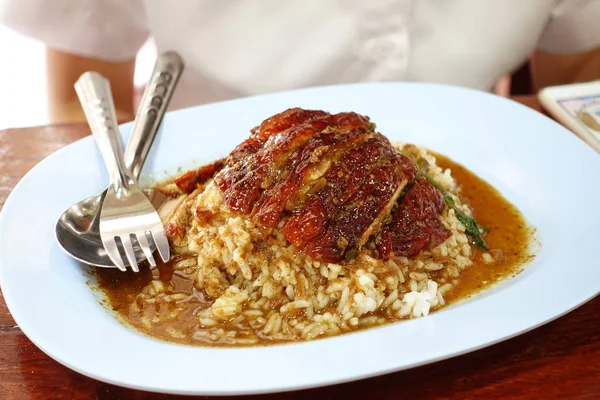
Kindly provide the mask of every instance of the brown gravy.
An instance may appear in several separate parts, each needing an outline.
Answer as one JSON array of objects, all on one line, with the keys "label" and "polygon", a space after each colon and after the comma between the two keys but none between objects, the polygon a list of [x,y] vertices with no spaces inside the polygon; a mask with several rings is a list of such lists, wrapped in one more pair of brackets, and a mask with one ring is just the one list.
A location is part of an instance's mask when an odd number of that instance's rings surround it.
[{"label": "brown gravy", "polygon": [[[473,209],[478,223],[490,229],[485,237],[492,255],[501,261],[490,264],[483,263],[481,250],[476,250],[473,265],[461,273],[456,285],[443,295],[447,304],[468,297],[501,280],[518,273],[525,262],[531,257],[529,248],[532,232],[521,213],[500,194],[497,190],[464,167],[436,153],[437,163],[443,168],[451,168],[453,176],[462,188],[461,196],[468,201]],[[95,269],[98,286],[104,295],[110,308],[126,323],[145,333],[170,341],[189,344],[199,344],[188,335],[196,328],[198,323],[194,315],[197,310],[209,307],[211,303],[203,298],[202,294],[193,289],[193,276],[185,276],[173,271],[172,264],[179,261],[175,259],[169,263],[159,265],[160,280],[175,287],[177,292],[185,295],[177,304],[185,304],[186,310],[180,317],[167,323],[155,324],[149,329],[143,326],[139,318],[129,310],[142,289],[152,281],[152,273],[146,268],[140,273],[127,272],[123,273],[115,269]],[[175,327],[179,331],[185,333],[187,337],[173,338],[169,331],[169,327]],[[170,310],[157,305],[156,314],[162,317],[168,315]],[[265,342],[274,343],[265,338]]]},{"label": "brown gravy", "polygon": [[476,253],[473,266],[463,271],[459,278],[459,283],[443,296],[448,303],[468,297],[505,278],[515,275],[520,272],[520,268],[532,257],[530,251],[530,242],[533,232],[518,209],[504,198],[496,189],[463,166],[442,155],[435,154],[439,166],[443,168],[450,168],[453,176],[462,188],[461,197],[467,199],[474,212],[474,217],[480,225],[490,229],[485,238],[491,253],[499,257],[502,261],[491,264],[482,263],[482,251],[476,249]]}]

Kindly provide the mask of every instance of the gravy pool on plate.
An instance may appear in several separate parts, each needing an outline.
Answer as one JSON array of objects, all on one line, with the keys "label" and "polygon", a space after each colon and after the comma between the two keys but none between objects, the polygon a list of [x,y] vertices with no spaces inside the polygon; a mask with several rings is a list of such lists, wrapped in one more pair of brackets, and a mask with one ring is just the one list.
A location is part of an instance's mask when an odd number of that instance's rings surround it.
[{"label": "gravy pool on plate", "polygon": [[137,274],[98,269],[97,283],[120,320],[140,331],[165,340],[195,345],[236,346],[290,342],[331,336],[406,319],[421,317],[516,273],[533,256],[530,249],[532,230],[518,211],[499,192],[465,168],[447,158],[410,144],[391,144],[366,117],[351,113],[332,114],[293,108],[266,120],[225,159],[156,187],[173,198],[161,210],[175,257],[158,268],[158,278],[148,271]]}]

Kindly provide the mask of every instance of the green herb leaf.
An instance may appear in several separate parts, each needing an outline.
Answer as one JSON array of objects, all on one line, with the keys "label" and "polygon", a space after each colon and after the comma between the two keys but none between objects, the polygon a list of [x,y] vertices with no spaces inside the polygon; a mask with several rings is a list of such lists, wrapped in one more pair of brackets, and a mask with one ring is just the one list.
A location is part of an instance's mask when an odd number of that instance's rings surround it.
[{"label": "green herb leaf", "polygon": [[454,199],[447,193],[443,186],[433,179],[426,171],[429,165],[429,163],[423,158],[417,158],[416,163],[419,169],[418,175],[423,177],[433,186],[442,193],[444,200],[448,206],[454,209],[456,217],[465,227],[465,231],[470,237],[473,244],[482,249],[489,250],[486,243],[482,236],[482,232],[488,233],[490,229],[478,225],[474,219],[468,216],[456,206]]},{"label": "green herb leaf", "polygon": [[447,204],[454,209],[457,218],[465,227],[465,231],[471,238],[473,244],[482,249],[488,250],[487,245],[481,234],[483,230],[485,233],[485,228],[480,227],[473,218],[469,217],[461,210],[457,207],[455,203],[453,198],[448,194],[444,194],[443,197]]}]

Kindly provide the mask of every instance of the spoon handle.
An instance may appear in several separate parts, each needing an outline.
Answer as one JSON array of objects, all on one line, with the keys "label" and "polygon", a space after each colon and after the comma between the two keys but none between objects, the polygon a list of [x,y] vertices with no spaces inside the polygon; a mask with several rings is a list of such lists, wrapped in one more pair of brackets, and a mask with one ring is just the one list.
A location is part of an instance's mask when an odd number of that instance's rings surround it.
[{"label": "spoon handle", "polygon": [[117,193],[122,188],[128,189],[130,180],[123,158],[123,151],[113,99],[109,81],[97,72],[90,71],[81,75],[74,86],[94,137],[96,141],[107,168],[111,184]]},{"label": "spoon handle", "polygon": [[156,61],[152,75],[142,97],[139,109],[132,129],[132,133],[126,149],[124,157],[125,163],[131,172],[131,176],[137,181],[161,122],[184,66],[182,58],[175,51],[168,51],[159,55]]}]

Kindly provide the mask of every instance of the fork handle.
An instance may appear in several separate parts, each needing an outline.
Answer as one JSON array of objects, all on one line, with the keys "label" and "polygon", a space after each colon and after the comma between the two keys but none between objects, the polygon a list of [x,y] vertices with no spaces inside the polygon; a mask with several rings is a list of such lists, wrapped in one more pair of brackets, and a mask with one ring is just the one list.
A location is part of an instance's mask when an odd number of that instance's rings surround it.
[{"label": "fork handle", "polygon": [[132,177],[137,181],[168,105],[184,67],[183,59],[175,51],[167,51],[158,56],[150,79],[143,94],[133,127],[131,135],[125,151],[124,159]]},{"label": "fork handle", "polygon": [[118,194],[120,188],[129,189],[130,178],[123,159],[123,151],[113,99],[109,81],[98,73],[90,71],[82,74],[75,84],[75,88],[81,104],[108,171],[111,185]]}]

